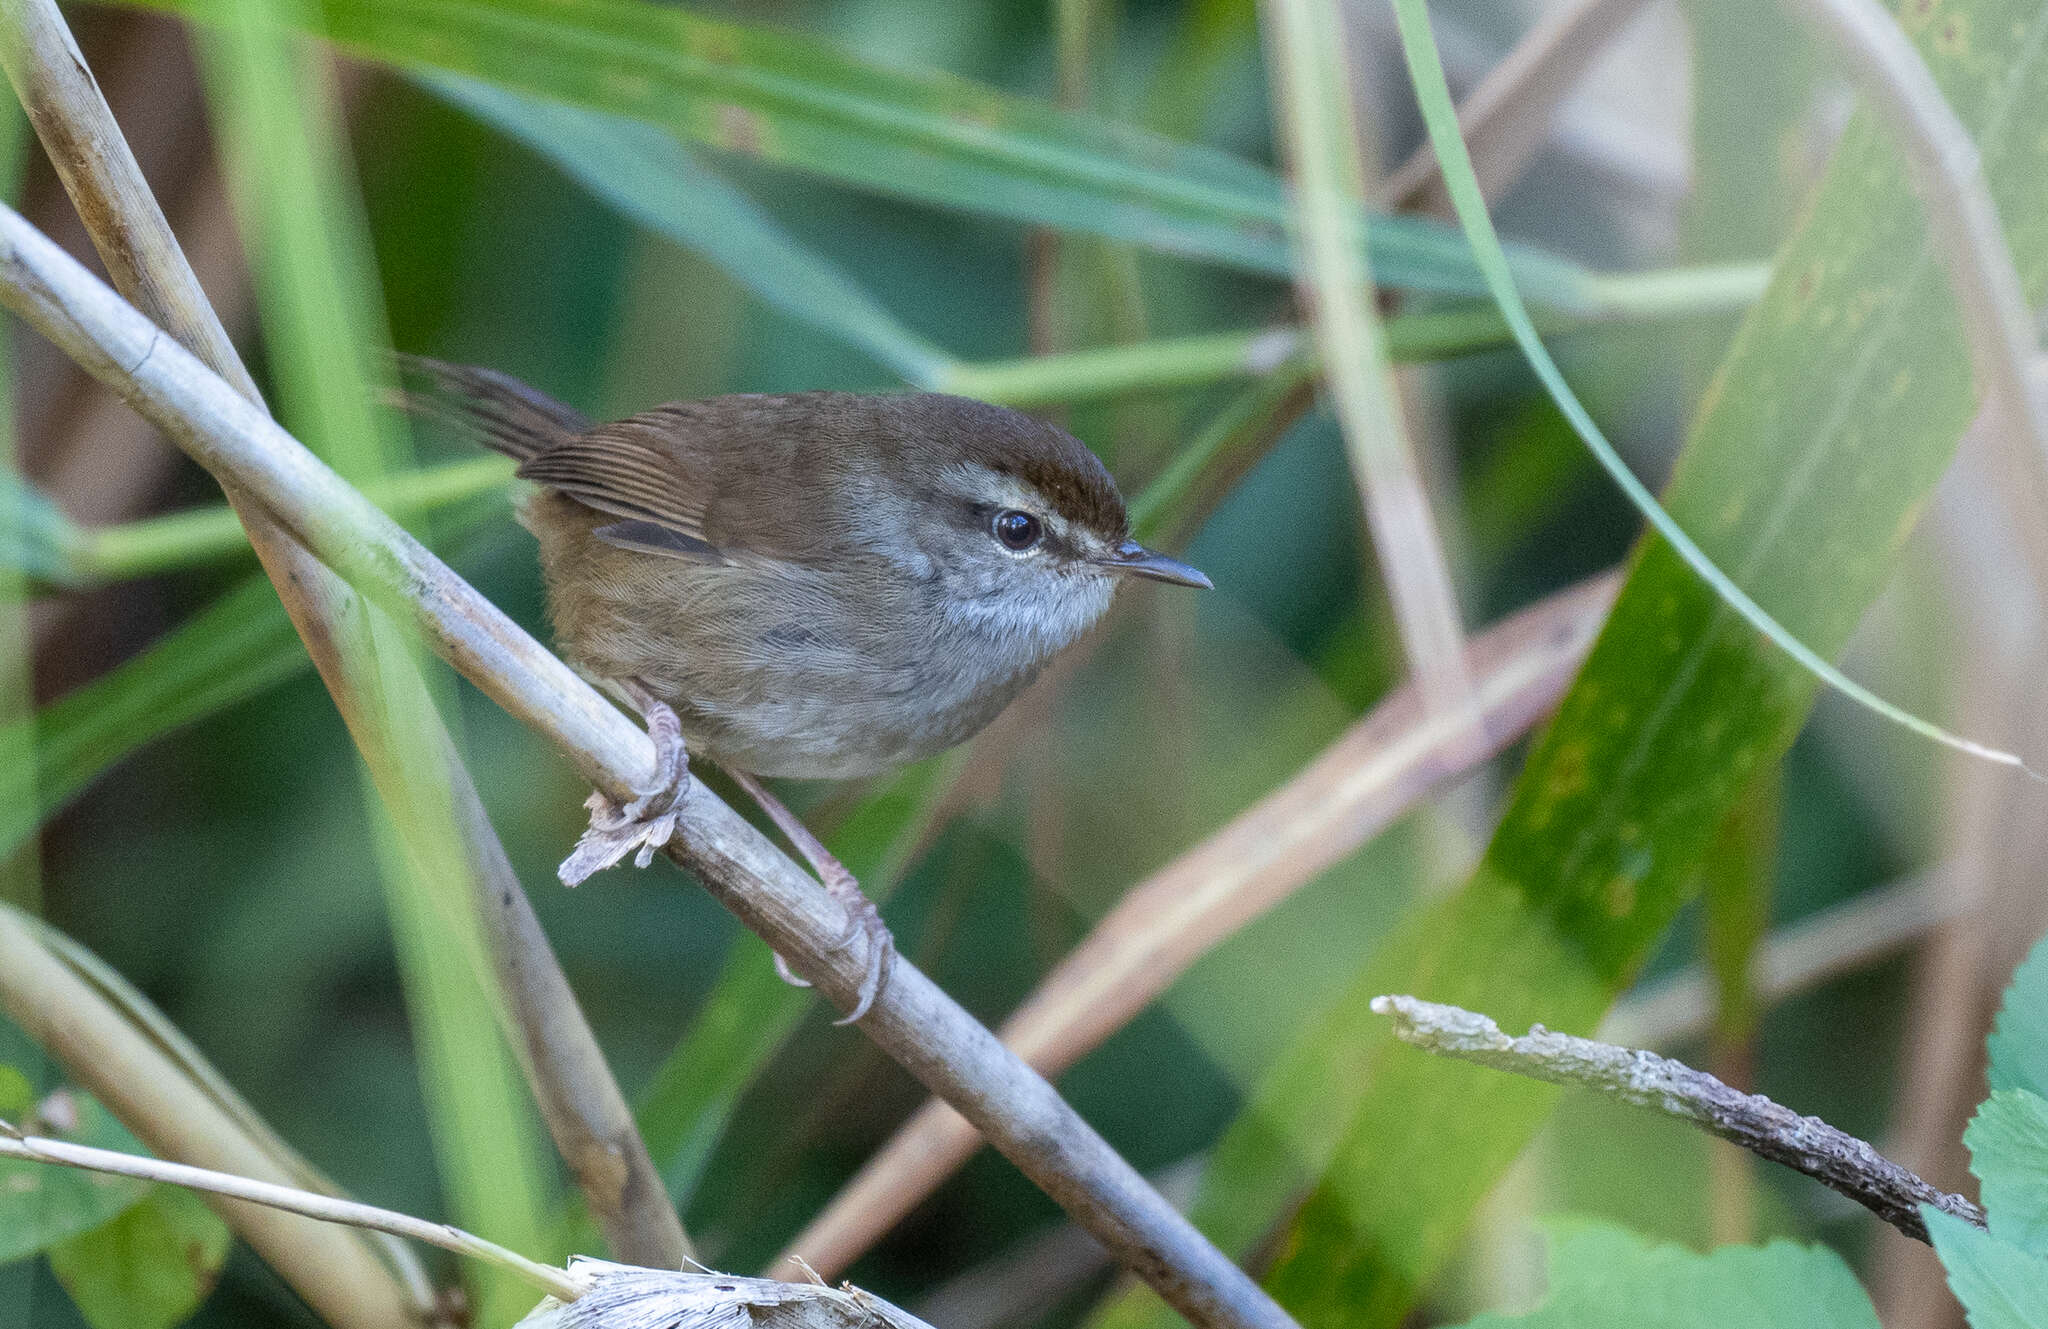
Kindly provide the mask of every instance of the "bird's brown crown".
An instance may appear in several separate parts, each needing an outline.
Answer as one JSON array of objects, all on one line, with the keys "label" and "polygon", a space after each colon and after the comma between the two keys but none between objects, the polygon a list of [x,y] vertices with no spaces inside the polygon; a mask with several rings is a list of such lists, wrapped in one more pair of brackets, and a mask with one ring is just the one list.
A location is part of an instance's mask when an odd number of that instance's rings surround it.
[{"label": "bird's brown crown", "polygon": [[877,399],[897,413],[905,436],[920,437],[996,474],[1011,475],[1037,490],[1059,516],[1114,543],[1128,536],[1128,515],[1119,491],[1095,453],[1065,430],[1015,410],[945,394],[908,394]]}]

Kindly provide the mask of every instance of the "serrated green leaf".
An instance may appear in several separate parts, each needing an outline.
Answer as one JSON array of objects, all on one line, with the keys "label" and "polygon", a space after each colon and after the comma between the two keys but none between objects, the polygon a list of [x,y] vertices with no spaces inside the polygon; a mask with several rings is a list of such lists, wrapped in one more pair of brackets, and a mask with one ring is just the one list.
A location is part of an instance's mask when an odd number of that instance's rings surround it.
[{"label": "serrated green leaf", "polygon": [[1676,1246],[1649,1243],[1620,1228],[1594,1223],[1551,1224],[1548,1294],[1539,1309],[1525,1315],[1484,1314],[1468,1322],[1463,1329],[1728,1329],[1879,1329],[1870,1299],[1834,1251],[1777,1240],[1764,1247],[1724,1246],[1704,1255]]},{"label": "serrated green leaf", "polygon": [[2041,939],[2014,972],[1987,1042],[1990,1084],[1994,1090],[2022,1089],[2048,1099],[2048,938]]},{"label": "serrated green leaf", "polygon": [[108,1222],[57,1245],[48,1252],[52,1269],[90,1325],[97,1329],[171,1329],[191,1316],[214,1286],[232,1243],[227,1226],[195,1193],[173,1186],[157,1186],[142,1200]]},{"label": "serrated green leaf", "polygon": [[1965,1309],[1971,1329],[2048,1329],[2048,1259],[2018,1248],[1969,1223],[1925,1205],[1922,1210],[1933,1245],[1947,1273],[1949,1285]]},{"label": "serrated green leaf", "polygon": [[1981,1106],[1964,1133],[1964,1141],[1972,1155],[1972,1171],[1981,1181],[1981,1196],[1992,1234],[2002,1241],[2041,1256],[2048,1257],[2048,1101],[2022,1088],[1995,1091]]},{"label": "serrated green leaf", "polygon": [[[1290,277],[1285,191],[1277,176],[1249,161],[951,77],[873,65],[805,35],[718,21],[674,7],[628,0],[325,0],[295,21],[366,58],[414,71],[437,71],[486,80],[501,88],[647,121],[690,141],[919,202],[1109,237],[1172,253]],[[1485,291],[1462,236],[1448,226],[1414,219],[1374,217],[1370,223],[1375,269],[1383,285],[1474,296]],[[1566,261],[1524,249],[1515,254],[1517,280],[1540,302],[1571,308],[1583,299],[1586,273]],[[227,13],[227,0],[138,0],[209,23]]]},{"label": "serrated green leaf", "polygon": [[[104,1224],[141,1200],[149,1187],[136,1180],[24,1160],[0,1159],[0,1264],[34,1254]],[[75,1114],[75,1121],[29,1120],[14,1123],[27,1131],[103,1149],[139,1154],[147,1152],[93,1097],[76,1088],[61,1090],[66,1115]]]},{"label": "serrated green leaf", "polygon": [[675,137],[645,122],[514,93],[473,79],[431,75],[421,80],[439,95],[534,150],[632,220],[699,254],[769,305],[798,320],[857,345],[912,383],[931,388],[952,360],[943,350],[912,332],[846,274],[789,236],[764,210],[706,166]]}]

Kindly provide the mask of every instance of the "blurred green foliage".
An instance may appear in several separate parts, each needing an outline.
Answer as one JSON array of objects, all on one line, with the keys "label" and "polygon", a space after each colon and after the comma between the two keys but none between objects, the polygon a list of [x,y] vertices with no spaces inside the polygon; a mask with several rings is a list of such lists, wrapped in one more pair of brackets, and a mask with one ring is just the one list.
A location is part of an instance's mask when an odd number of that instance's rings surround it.
[{"label": "blurred green foliage", "polygon": [[[1078,672],[1006,751],[958,755],[865,787],[794,792],[879,897],[906,953],[993,1024],[1125,888],[1285,779],[1393,684],[1400,667],[1335,425],[1319,407],[1280,417],[1301,362],[1231,387],[1236,340],[1290,319],[1287,250],[1254,5],[1238,0],[1043,6],[1000,0],[780,0],[774,6],[312,1],[270,17],[335,34],[350,53],[349,170],[243,202],[265,297],[246,347],[287,419],[314,442],[320,419],[365,443],[379,296],[394,346],[510,371],[600,417],[710,392],[954,383],[1032,352],[1131,348],[1144,389],[1031,398],[1072,425],[1220,589],[1200,600],[1128,595]],[[1061,1087],[1138,1167],[1156,1171],[1231,1139],[1257,1174],[1209,1193],[1237,1248],[1267,1237],[1301,1183],[1326,1182],[1286,1249],[1281,1284],[1312,1327],[1413,1306],[1550,1096],[1413,1063],[1361,1078],[1382,1053],[1356,998],[1435,957],[1507,1017],[1585,1024],[1634,974],[1694,958],[1696,928],[1662,942],[1743,774],[1790,744],[1809,692],[1656,547],[1593,676],[1539,752],[1474,883],[1444,901],[1489,830],[1488,788],[1410,818],[1202,961],[1155,1007],[1065,1077]],[[6,801],[0,844],[19,847],[46,814],[48,916],[145,989],[282,1135],[357,1195],[410,1212],[535,1232],[534,1215],[474,1213],[518,1108],[448,1107],[450,1029],[423,1026],[420,970],[435,953],[396,943],[358,759],[263,584],[226,562],[185,563],[190,533],[148,547],[165,572],[105,595],[127,664],[70,657],[60,635],[40,665],[77,688],[36,717],[35,799]],[[442,695],[484,798],[708,1262],[749,1273],[781,1247],[921,1097],[905,1075],[772,975],[765,950],[666,865],[561,892],[551,871],[580,826],[582,788],[542,744],[460,685]],[[1898,290],[1871,274],[1917,240],[1911,197],[1881,144],[1860,128],[1737,362],[1773,387],[1705,407],[1672,505],[1771,608],[1832,651],[1885,577],[1900,525],[1953,445],[1969,396],[1938,280],[1924,262]],[[1621,558],[1637,528],[1516,355],[1483,351],[1428,371],[1443,404],[1432,456],[1469,620],[1477,623]],[[1558,315],[1602,298],[1589,272],[1765,256],[1811,178],[1778,159],[1765,200],[1751,143],[1792,138],[1812,99],[1813,65],[1785,40],[1767,100],[1734,92],[1748,62],[1702,58],[1697,189],[1678,249],[1587,161],[1553,151],[1501,208],[1526,293]],[[1802,745],[1759,797],[1779,804],[1776,920],[1818,910],[1901,868],[1921,850],[1857,794],[1854,743]],[[1555,348],[1588,407],[1646,475],[1663,469],[1731,325],[1718,318],[1576,331]],[[907,1304],[1057,1219],[1050,1201],[984,1155],[852,1271],[858,1282]],[[1900,975],[1888,968],[1761,1017],[1759,1079],[1858,1130],[1884,1124],[1888,1041],[1830,1054],[1809,1029],[1896,1025]],[[1635,1165],[1561,1170],[1560,1203],[1699,1243],[1709,1187],[1698,1140],[1576,1108],[1558,1119],[1538,1156],[1607,1149]],[[1881,399],[1887,485],[1846,485],[1870,459],[1826,459],[1786,487],[1785,437],[1865,399],[1845,367],[1860,347],[1796,322],[1809,266],[1836,305],[1873,291],[1921,374],[1907,400]],[[1500,339],[1463,241],[1445,224],[1375,219],[1370,242],[1396,352],[1442,356]],[[468,506],[422,527],[463,574],[535,631],[545,632],[530,539],[464,485]],[[295,1327],[310,1318],[274,1276],[238,1251],[193,1324]],[[1328,1310],[1384,1252],[1347,1214],[1385,1142],[1406,1188],[1380,1214],[1416,1238],[1354,1307]],[[213,121],[280,155],[288,85],[212,65]],[[0,1317],[70,1329],[78,1314],[44,1265],[0,1268]],[[1697,696],[1642,661],[1674,614],[1717,661]],[[1771,1189],[1763,1227],[1857,1247],[1863,1239],[1797,1189]],[[1280,1144],[1305,1176],[1241,1148],[1276,1097],[1308,1132]],[[78,548],[34,506],[18,543],[58,582]],[[592,1249],[558,1177],[538,1176],[550,1243]],[[1447,46],[1498,53],[1497,17],[1444,4]],[[1725,512],[1743,486],[1781,486],[1799,513]],[[2015,162],[2033,146],[1986,142],[1994,183],[2021,190]],[[1415,138],[1398,99],[1376,127],[1389,162]],[[2003,194],[2029,216],[2022,258],[2038,274],[2039,199]],[[423,471],[474,458],[424,432]],[[1677,1259],[1606,1235],[1616,1265]],[[159,6],[217,22],[239,6],[176,0]],[[59,1077],[4,1041],[43,1091]],[[209,497],[188,471],[167,502]],[[1776,1248],[1741,1260],[1827,1262]]]}]

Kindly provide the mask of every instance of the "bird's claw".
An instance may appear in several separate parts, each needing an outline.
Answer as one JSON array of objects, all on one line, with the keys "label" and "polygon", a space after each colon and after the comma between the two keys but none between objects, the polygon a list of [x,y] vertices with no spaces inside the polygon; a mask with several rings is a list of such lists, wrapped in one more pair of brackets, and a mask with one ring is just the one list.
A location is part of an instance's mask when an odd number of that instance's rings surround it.
[{"label": "bird's claw", "polygon": [[[893,936],[873,902],[860,889],[857,881],[834,861],[831,866],[840,870],[822,872],[826,891],[840,903],[847,916],[847,927],[834,944],[840,949],[849,949],[857,938],[865,937],[867,942],[867,965],[853,1009],[834,1023],[839,1026],[855,1023],[866,1015],[879,995],[896,952]],[[784,957],[777,953],[774,958],[777,975],[792,986],[807,988],[813,984],[793,972]]]},{"label": "bird's claw", "polygon": [[858,989],[855,1007],[835,1024],[853,1024],[867,1014],[881,990],[895,955],[893,936],[876,906],[860,888],[856,879],[841,866],[840,871],[824,873],[826,890],[842,907],[847,915],[847,926],[836,944],[842,949],[849,949],[858,937],[865,936],[867,944],[866,972]]},{"label": "bird's claw", "polygon": [[571,887],[633,854],[635,867],[645,868],[675,834],[690,781],[687,754],[676,713],[665,704],[647,697],[643,709],[658,757],[655,787],[622,804],[596,790],[584,801],[591,814],[589,825],[558,870],[559,880]]}]

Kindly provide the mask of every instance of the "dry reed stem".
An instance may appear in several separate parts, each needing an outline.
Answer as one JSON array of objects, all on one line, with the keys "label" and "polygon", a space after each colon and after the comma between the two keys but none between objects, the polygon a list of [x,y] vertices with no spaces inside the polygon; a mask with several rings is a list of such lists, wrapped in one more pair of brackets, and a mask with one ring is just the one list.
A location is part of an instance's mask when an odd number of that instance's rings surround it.
[{"label": "dry reed stem", "polygon": [[[1280,903],[1428,796],[1517,738],[1554,704],[1588,649],[1619,584],[1611,573],[1552,597],[1472,639],[1468,659],[1484,741],[1473,747],[1459,718],[1431,717],[1416,686],[1402,687],[1282,786],[1210,837],[1131,889],[1004,1024],[1003,1041],[1039,1071],[1055,1076],[1118,1031],[1211,948]],[[923,1106],[786,1249],[830,1278],[838,1275],[969,1158],[981,1141],[971,1125],[941,1102]]]},{"label": "dry reed stem", "polygon": [[0,1121],[0,1156],[174,1185],[309,1219],[413,1239],[509,1269],[557,1299],[574,1300],[588,1290],[586,1282],[563,1270],[544,1265],[453,1226],[431,1222],[374,1206],[220,1171],[19,1133]]},{"label": "dry reed stem", "polygon": [[[553,741],[594,784],[615,797],[625,797],[655,773],[653,745],[638,727],[255,407],[10,210],[0,210],[0,300],[115,390],[222,481],[245,487],[330,566],[391,612],[411,617],[433,648],[518,718]],[[1169,1302],[1198,1325],[1292,1329],[1293,1320],[1154,1191],[1054,1091],[915,967],[899,958],[861,1030],[935,1092],[958,1106],[992,1143]],[[864,948],[843,946],[849,920],[824,891],[700,782],[690,788],[669,854],[841,1010],[851,1010],[866,969]]]},{"label": "dry reed stem", "polygon": [[1559,1085],[1592,1089],[1608,1098],[1679,1119],[1813,1178],[1867,1208],[1906,1235],[1928,1240],[1920,1206],[1930,1205],[1982,1228],[1986,1224],[1981,1210],[1966,1198],[1942,1191],[1878,1154],[1870,1145],[1812,1117],[1804,1117],[1764,1097],[1735,1090],[1710,1075],[1659,1055],[1533,1027],[1527,1035],[1510,1038],[1489,1016],[1397,994],[1373,999],[1373,1011],[1391,1017],[1397,1037],[1427,1051]]},{"label": "dry reed stem", "polygon": [[[677,1268],[692,1252],[636,1126],[468,778],[414,671],[400,667],[372,675],[371,625],[358,598],[251,498],[223,477],[224,489],[388,804],[400,810],[446,796],[462,840],[469,890],[477,903],[500,991],[517,1027],[519,1059],[553,1137],[615,1253],[639,1263]],[[260,411],[260,398],[145,181],[53,0],[5,0],[0,5],[0,59],[116,286]],[[386,703],[398,714],[427,717],[425,733],[394,736],[385,725]],[[417,739],[436,768],[414,770],[400,746]],[[405,696],[380,697],[384,687],[401,689]],[[406,817],[394,818],[405,836]]]},{"label": "dry reed stem", "polygon": [[1344,43],[1335,0],[1264,0],[1260,8],[1275,109],[1294,187],[1292,226],[1296,255],[1296,287],[1314,322],[1321,361],[1411,674],[1436,713],[1467,714],[1473,705],[1471,681],[1465,672],[1462,618],[1455,587],[1397,396],[1365,248],[1363,179]]}]

